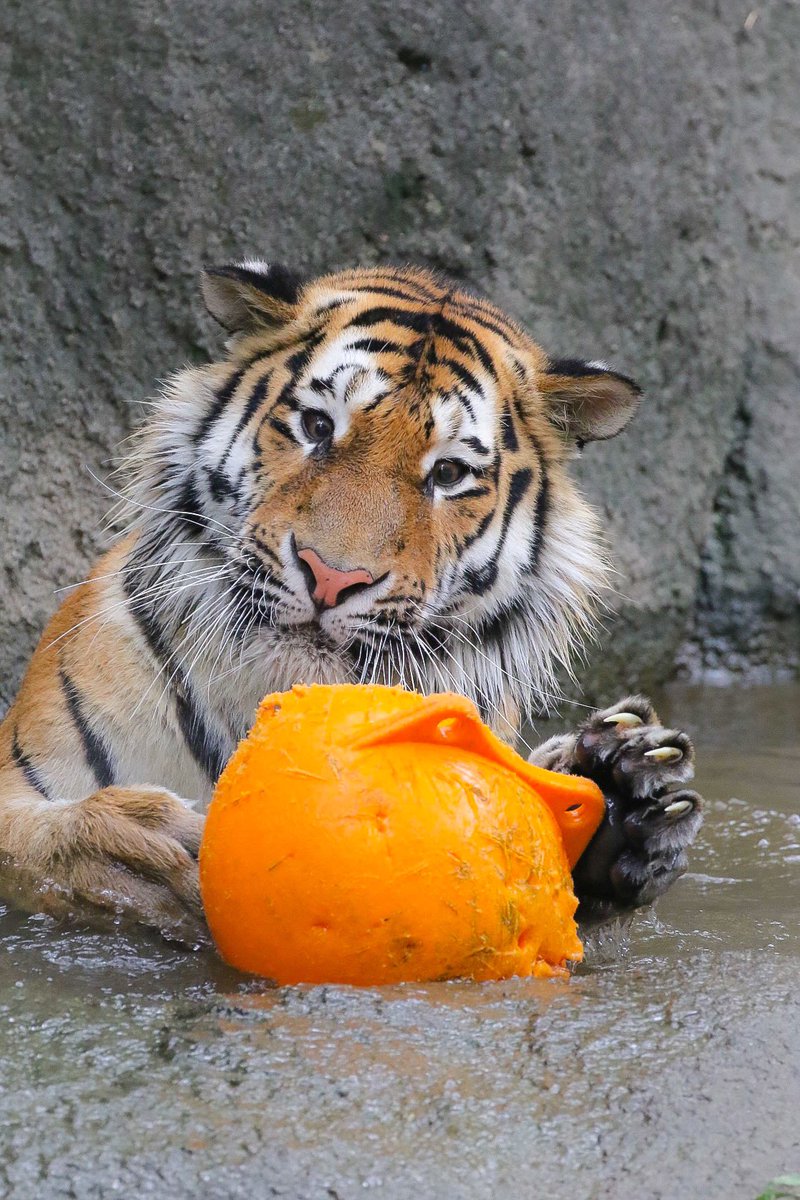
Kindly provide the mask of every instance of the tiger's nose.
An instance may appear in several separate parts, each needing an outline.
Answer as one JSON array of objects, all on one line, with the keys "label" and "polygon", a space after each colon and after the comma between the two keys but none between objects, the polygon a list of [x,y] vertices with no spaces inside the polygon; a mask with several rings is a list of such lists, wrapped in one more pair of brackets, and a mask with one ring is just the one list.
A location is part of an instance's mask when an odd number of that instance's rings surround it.
[{"label": "tiger's nose", "polygon": [[341,570],[326,563],[314,549],[308,547],[296,551],[311,597],[319,608],[332,608],[341,602],[345,597],[374,583],[374,577],[364,569]]}]

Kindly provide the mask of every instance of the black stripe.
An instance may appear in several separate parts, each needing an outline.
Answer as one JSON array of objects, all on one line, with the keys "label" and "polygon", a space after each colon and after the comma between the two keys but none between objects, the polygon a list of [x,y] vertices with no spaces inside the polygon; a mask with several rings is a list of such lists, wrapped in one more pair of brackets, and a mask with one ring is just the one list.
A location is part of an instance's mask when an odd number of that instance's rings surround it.
[{"label": "black stripe", "polygon": [[545,524],[549,508],[549,480],[547,474],[543,472],[539,493],[537,497],[534,535],[530,558],[530,564],[532,571],[537,568],[544,538]]},{"label": "black stripe", "polygon": [[23,749],[18,739],[18,732],[15,727],[13,734],[12,749],[12,758],[14,763],[22,773],[28,785],[42,795],[45,799],[50,800],[50,796],[39,772]]},{"label": "black stripe", "polygon": [[371,353],[385,353],[406,354],[408,348],[404,346],[378,338],[361,338],[348,345],[345,349],[350,350],[354,349],[367,351]]},{"label": "black stripe", "polygon": [[245,582],[240,585],[238,590],[244,595],[261,594],[273,599],[278,599],[285,596],[294,597],[290,589],[273,576],[265,576],[261,580],[257,579],[249,585]]},{"label": "black stripe", "polygon": [[368,283],[361,284],[352,289],[358,291],[364,295],[374,294],[379,295],[384,295],[414,304],[429,302],[436,302],[437,297],[433,292],[428,290],[422,285],[409,281],[407,287],[417,289],[412,292],[406,292],[402,286],[372,285]]},{"label": "black stripe", "polygon": [[458,377],[461,382],[471,390],[481,395],[483,394],[482,389],[476,377],[465,366],[450,358],[447,357],[439,359],[439,365],[447,368]]},{"label": "black stripe", "polygon": [[519,448],[519,444],[510,407],[506,402],[501,417],[501,434],[503,447],[510,451],[515,451]]},{"label": "black stripe", "polygon": [[286,369],[294,376],[308,363],[312,353],[325,339],[325,333],[318,330],[314,330],[300,340],[299,347],[286,361]]},{"label": "black stripe", "polygon": [[324,323],[313,325],[300,335],[294,334],[283,341],[273,344],[264,357],[276,357],[284,353],[291,351],[298,353],[310,346],[312,348],[325,338],[326,334]]},{"label": "black stripe", "polygon": [[216,393],[212,404],[208,411],[203,417],[193,435],[194,444],[198,445],[204,438],[224,410],[244,375],[244,369],[238,369]]},{"label": "black stripe", "polygon": [[331,390],[333,391],[333,382],[336,376],[341,373],[350,369],[351,364],[344,362],[336,366],[328,377],[326,381],[322,381],[328,383]]},{"label": "black stripe", "polygon": [[[174,695],[179,726],[188,750],[212,783],[217,781],[229,754],[218,737],[210,730],[196,706],[183,674],[178,670],[172,674],[169,689]],[[129,591],[130,580],[125,579],[125,587],[129,610],[156,661],[161,669],[172,670],[173,657],[163,632],[157,623],[154,614]]]},{"label": "black stripe", "polygon": [[[250,584],[243,582],[236,585],[233,591],[233,595],[240,609],[254,614],[263,620],[267,614],[265,609],[262,605],[262,600],[270,603],[292,597],[292,593],[281,584],[273,580],[268,581],[265,577],[261,583],[257,580]],[[243,637],[248,635],[251,627],[239,625]]]},{"label": "black stripe", "polygon": [[127,596],[129,587],[133,587],[133,574],[137,577],[136,591],[148,574],[155,574],[154,569],[149,567],[150,562],[159,562],[165,553],[175,541],[175,530],[169,521],[156,530],[148,530],[134,545],[122,568],[122,580]]},{"label": "black stripe", "polygon": [[465,439],[463,439],[464,443],[483,456],[490,457],[492,453],[491,448],[486,446],[477,436],[473,435]]},{"label": "black stripe", "polygon": [[514,410],[521,425],[523,430],[527,432],[527,424],[526,413],[520,398],[515,396],[513,400],[513,404]]},{"label": "black stripe", "polygon": [[282,564],[279,556],[260,536],[257,532],[252,532],[251,535],[253,542],[263,557],[268,559],[279,566]]},{"label": "black stripe", "polygon": [[296,443],[297,439],[289,426],[284,421],[277,417],[271,416],[268,420],[269,425],[280,434]]},{"label": "black stripe", "polygon": [[431,312],[415,310],[409,311],[386,306],[378,306],[361,311],[356,314],[349,323],[347,327],[368,327],[386,322],[405,328],[409,328],[421,334],[427,333],[430,327],[432,316]]},{"label": "black stripe", "polygon": [[314,316],[320,316],[336,310],[342,307],[347,303],[352,301],[340,297],[326,302],[314,308]]},{"label": "black stripe", "polygon": [[408,328],[427,336],[433,334],[450,340],[456,348],[466,353],[473,353],[490,376],[497,381],[498,374],[492,358],[479,339],[471,330],[437,313],[422,311],[409,312],[389,307],[375,307],[356,315],[349,323],[348,327],[367,327],[385,322]]},{"label": "black stripe", "polygon": [[473,594],[482,594],[496,582],[499,562],[513,514],[529,488],[533,477],[531,469],[526,467],[518,470],[512,475],[503,514],[501,530],[497,545],[490,559],[480,567],[467,569],[464,578],[466,585]]},{"label": "black stripe", "polygon": [[475,409],[469,397],[463,393],[459,388],[456,391],[452,393],[452,397],[458,400],[461,405],[466,409],[471,419],[475,420],[476,416]]},{"label": "black stripe", "polygon": [[217,739],[208,728],[200,712],[194,705],[193,700],[189,693],[182,690],[176,693],[176,706],[179,723],[184,739],[191,754],[211,782],[216,782],[222,772],[228,756]]},{"label": "black stripe", "polygon": [[243,373],[247,372],[251,367],[264,360],[271,358],[275,350],[271,347],[268,349],[260,349],[252,354],[242,362],[241,368]]},{"label": "black stripe", "polygon": [[535,522],[533,540],[530,555],[530,565],[532,572],[537,569],[543,543],[550,501],[550,483],[546,460],[544,456],[538,439],[531,435],[533,443],[539,455],[541,474],[538,493],[535,508]]},{"label": "black stripe", "polygon": [[[247,516],[248,507],[246,491],[244,489],[245,481],[248,475],[248,469],[244,467],[239,470],[236,480],[232,484],[232,494],[234,498],[233,510],[237,519],[242,520]],[[208,549],[203,552],[208,554]]]},{"label": "black stripe", "polygon": [[[491,493],[492,489],[487,486],[479,485],[466,490],[451,495],[446,493],[443,494],[442,499],[456,501],[481,497]],[[465,547],[470,543],[465,540]]]},{"label": "black stripe", "polygon": [[363,412],[368,413],[374,410],[385,400],[391,395],[388,391],[384,391],[375,396],[371,402],[363,408]]},{"label": "black stripe", "polygon": [[75,683],[62,667],[60,671],[60,678],[70,716],[81,738],[85,757],[88,765],[94,775],[99,789],[113,785],[115,776],[111,756],[102,738],[94,732],[85,713],[81,695]]},{"label": "black stripe", "polygon": [[240,434],[255,414],[257,409],[265,397],[272,373],[270,370],[264,375],[255,384],[241,416],[237,424],[232,437],[219,463],[220,468],[225,464]]},{"label": "black stripe", "polygon": [[[411,304],[431,304],[441,308],[446,304],[456,312],[463,311],[464,315],[510,342],[518,340],[519,333],[510,323],[504,324],[501,313],[488,311],[485,303],[478,294],[473,299],[461,283],[454,296],[450,280],[442,277],[441,284],[449,289],[445,298],[415,280],[398,279],[398,286],[372,285],[367,282],[358,285],[352,290],[359,290],[365,295],[372,293],[396,298]],[[406,287],[415,291],[405,292]]]},{"label": "black stripe", "polygon": [[161,667],[169,664],[170,655],[164,634],[155,621],[153,615],[146,606],[145,602],[138,598],[133,587],[133,581],[125,575],[123,583],[128,608],[145,640],[153,656]]},{"label": "black stripe", "polygon": [[205,471],[208,483],[209,491],[214,501],[220,503],[236,495],[236,491],[230,479],[219,468],[210,468],[206,467]]},{"label": "black stripe", "polygon": [[206,532],[213,538],[214,531],[208,529],[208,524],[203,513],[196,481],[193,475],[189,473],[184,480],[179,497],[175,515],[193,532],[199,530]]},{"label": "black stripe", "polygon": [[292,410],[297,410],[300,406],[294,394],[296,381],[293,377],[285,382],[270,408],[263,415],[260,420],[253,436],[253,449],[256,461],[260,466],[262,459],[260,441],[263,428],[266,424],[273,425],[280,432],[296,441],[288,425],[273,415],[275,409],[280,406]]},{"label": "black stripe", "polygon": [[[371,618],[369,624],[369,629],[361,630],[364,636],[374,638],[376,634],[385,635],[390,639],[403,640],[406,636],[406,630],[398,626],[396,620],[392,617],[387,619]],[[397,598],[386,598],[386,604],[397,604]]]},{"label": "black stripe", "polygon": [[461,314],[468,319],[473,320],[489,331],[499,336],[511,344],[517,344],[518,336],[511,326],[503,326],[490,319],[488,315],[476,305],[465,303],[460,299],[451,305],[456,312]]},{"label": "black stripe", "polygon": [[371,295],[383,295],[406,302],[411,305],[436,303],[436,297],[431,293],[420,291],[412,293],[403,291],[399,288],[377,285],[362,284],[357,286],[349,286],[346,290],[352,294],[345,297],[338,297],[318,306],[313,310],[316,317],[356,303],[363,302],[361,298],[365,298]]},{"label": "black stripe", "polygon": [[506,534],[512,517],[515,510],[530,486],[534,474],[530,468],[526,467],[514,472],[510,482],[508,496],[504,512],[503,523],[503,534]]},{"label": "black stripe", "polygon": [[454,321],[440,314],[435,317],[434,325],[436,334],[450,339],[459,349],[464,349],[464,343],[471,345],[476,356],[493,379],[499,378],[493,361],[478,337],[470,330]]},{"label": "black stripe", "polygon": [[525,604],[522,598],[516,597],[508,606],[479,624],[476,630],[480,637],[482,645],[488,650],[490,646],[494,647],[503,642],[507,634],[508,626],[516,617],[525,614]]},{"label": "black stripe", "polygon": [[[294,395],[295,383],[294,379],[290,377],[283,385],[280,391],[273,401],[272,409],[282,406],[295,410],[299,407],[299,403]],[[260,423],[262,426],[269,418],[271,410],[269,410],[263,417]]]},{"label": "black stripe", "polygon": [[468,549],[475,542],[484,534],[494,519],[496,514],[494,509],[486,514],[472,534],[466,536],[463,543],[464,549]]}]

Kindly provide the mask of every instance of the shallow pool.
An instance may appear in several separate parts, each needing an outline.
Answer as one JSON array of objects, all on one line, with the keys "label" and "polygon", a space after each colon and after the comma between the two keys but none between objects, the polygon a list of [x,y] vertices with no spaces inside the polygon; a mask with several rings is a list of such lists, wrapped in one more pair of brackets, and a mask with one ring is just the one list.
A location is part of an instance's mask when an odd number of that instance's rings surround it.
[{"label": "shallow pool", "polygon": [[188,955],[141,935],[59,930],[46,918],[26,918],[0,909],[0,1194],[19,1200],[156,1196],[172,1200],[278,1196],[348,1200],[363,1195],[431,1200],[548,1197],[627,1200],[753,1200],[770,1178],[800,1167],[800,689],[788,686],[742,690],[681,689],[664,703],[694,732],[700,753],[699,787],[708,799],[707,819],[688,874],[650,915],[592,945],[589,961],[569,983],[443,984],[363,991],[332,987],[266,991],[225,970],[210,954]]}]

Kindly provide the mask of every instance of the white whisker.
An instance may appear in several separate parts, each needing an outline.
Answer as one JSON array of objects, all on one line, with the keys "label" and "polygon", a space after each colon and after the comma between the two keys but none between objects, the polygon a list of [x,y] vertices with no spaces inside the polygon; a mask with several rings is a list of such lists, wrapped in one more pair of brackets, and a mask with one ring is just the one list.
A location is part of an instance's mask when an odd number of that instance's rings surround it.
[{"label": "white whisker", "polygon": [[206,514],[197,513],[185,510],[172,509],[140,501],[113,488],[94,473],[91,469],[86,467],[88,474],[102,487],[126,505],[130,504],[139,509],[177,517],[187,517],[208,527],[213,525],[233,538],[237,536],[237,532]]},{"label": "white whisker", "polygon": [[[149,561],[144,564],[132,567],[127,564],[115,571],[101,574],[92,574],[84,579],[53,589],[54,595],[75,589],[90,583],[94,583],[132,574],[150,570],[156,567],[187,564],[200,561],[199,557],[195,556],[191,558],[181,559],[170,558],[158,561]],[[201,542],[199,543],[186,543],[186,545],[195,545],[199,548],[214,545],[210,542]]]},{"label": "white whisker", "polygon": [[[233,581],[220,593],[216,593],[201,604],[190,619],[195,621],[202,611],[204,615],[203,625],[197,637],[178,661],[162,689],[154,704],[154,709],[158,709],[187,660],[191,652],[196,652],[186,676],[187,682],[190,672],[214,631],[214,621],[218,618],[215,609],[223,607],[226,600],[236,585]],[[144,695],[139,701],[135,712],[138,710],[146,696],[165,671],[173,665],[181,645],[174,650],[156,673]],[[188,637],[183,641],[189,641]]]},{"label": "white whisker", "polygon": [[[133,593],[126,597],[83,618],[51,641],[44,649],[48,650],[68,637],[82,627],[100,619],[110,617],[113,612],[127,606],[132,602],[138,602],[145,598],[152,602],[161,594],[165,594],[170,591],[171,581],[160,580],[156,583]],[[224,573],[224,568],[217,566],[203,568],[193,573],[186,573],[193,576],[191,580],[175,590],[176,593],[201,584],[206,585]]]}]

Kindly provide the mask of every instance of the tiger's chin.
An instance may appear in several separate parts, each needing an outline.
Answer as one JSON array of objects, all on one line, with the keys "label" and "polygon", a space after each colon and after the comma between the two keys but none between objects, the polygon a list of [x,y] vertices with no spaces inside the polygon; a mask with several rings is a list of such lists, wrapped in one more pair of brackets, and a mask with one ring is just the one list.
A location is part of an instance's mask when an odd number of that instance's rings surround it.
[{"label": "tiger's chin", "polygon": [[258,664],[258,656],[253,661],[254,668],[264,667],[262,693],[290,690],[295,683],[315,684],[331,684],[352,682],[352,664],[345,654],[343,642],[339,642],[315,622],[305,622],[300,624],[277,625],[270,630],[269,637],[264,640],[262,662]]},{"label": "tiger's chin", "polygon": [[276,624],[275,633],[283,646],[288,643],[301,647],[308,647],[316,651],[329,651],[333,653],[339,652],[345,641],[345,637],[337,637],[334,632],[324,629],[316,621],[305,621],[296,623]]}]

